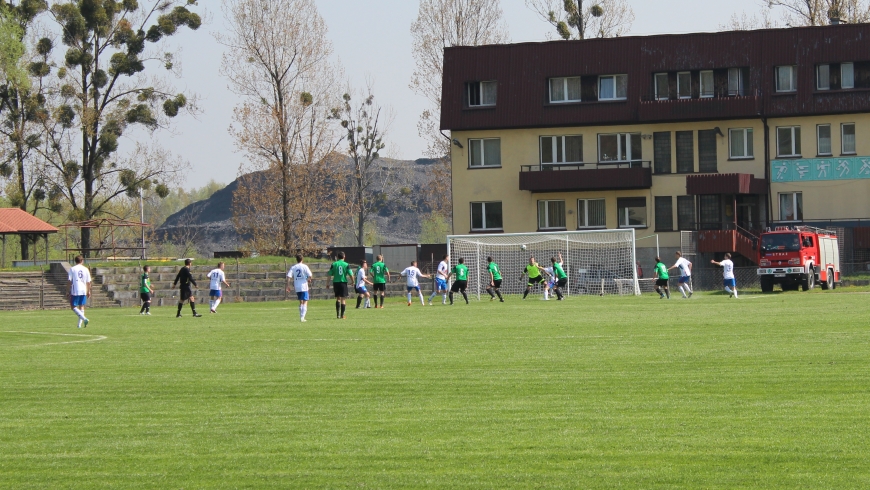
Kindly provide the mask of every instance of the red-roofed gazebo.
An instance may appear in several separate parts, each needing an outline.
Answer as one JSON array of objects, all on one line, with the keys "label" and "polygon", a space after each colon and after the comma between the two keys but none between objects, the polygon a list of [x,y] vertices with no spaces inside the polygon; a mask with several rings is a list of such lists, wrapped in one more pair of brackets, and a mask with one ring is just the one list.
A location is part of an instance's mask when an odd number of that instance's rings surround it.
[{"label": "red-roofed gazebo", "polygon": [[46,255],[45,260],[48,264],[48,235],[59,232],[59,229],[34,216],[18,208],[0,208],[0,240],[2,240],[2,258],[0,258],[0,267],[5,267],[6,263],[6,241],[7,235],[32,236],[45,238],[46,246]]}]

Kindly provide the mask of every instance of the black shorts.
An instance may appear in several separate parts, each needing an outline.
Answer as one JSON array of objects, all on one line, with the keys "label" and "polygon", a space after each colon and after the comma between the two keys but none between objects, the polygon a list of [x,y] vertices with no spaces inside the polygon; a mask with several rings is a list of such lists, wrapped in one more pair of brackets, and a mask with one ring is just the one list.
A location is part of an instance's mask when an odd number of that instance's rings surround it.
[{"label": "black shorts", "polygon": [[467,286],[467,280],[458,280],[454,281],[451,287],[451,291],[455,293],[456,292],[463,292],[466,290]]},{"label": "black shorts", "polygon": [[151,295],[150,293],[140,292],[140,298],[142,302],[150,302],[151,300]]},{"label": "black shorts", "polygon": [[502,279],[498,279],[500,280],[493,280],[493,286],[495,289],[499,289],[501,285],[502,281]]},{"label": "black shorts", "polygon": [[567,285],[568,279],[566,278],[561,278],[557,280],[556,285],[558,288],[562,288],[566,286]]},{"label": "black shorts", "polygon": [[182,287],[180,290],[180,295],[181,301],[185,301],[190,299],[190,298],[194,296],[193,293],[192,289],[188,286],[186,287]]},{"label": "black shorts", "polygon": [[334,282],[333,287],[334,293],[337,298],[344,298],[348,297],[348,284],[345,282]]},{"label": "black shorts", "polygon": [[537,284],[543,282],[543,276],[540,275],[533,278],[530,277],[527,284],[532,285]]},{"label": "black shorts", "polygon": [[385,289],[386,284],[384,283],[374,283],[373,286],[373,291],[377,292],[378,291],[384,292],[386,288]]},{"label": "black shorts", "polygon": [[657,287],[668,286],[669,282],[669,280],[667,279],[657,279],[655,284]]}]

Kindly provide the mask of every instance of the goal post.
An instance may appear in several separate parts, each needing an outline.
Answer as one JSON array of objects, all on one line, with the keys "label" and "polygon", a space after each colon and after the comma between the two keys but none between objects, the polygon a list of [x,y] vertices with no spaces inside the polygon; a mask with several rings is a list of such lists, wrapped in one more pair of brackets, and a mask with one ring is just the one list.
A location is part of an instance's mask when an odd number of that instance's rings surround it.
[{"label": "goal post", "polygon": [[501,291],[506,294],[522,294],[526,287],[526,282],[521,280],[521,276],[532,255],[542,267],[550,267],[550,258],[563,254],[563,268],[568,276],[568,284],[564,291],[568,295],[641,295],[637,274],[634,229],[556,232],[460,235],[447,236],[447,250],[454,265],[462,257],[469,269],[468,290],[479,298],[489,283],[489,278],[487,257],[491,257],[499,266],[503,279]]}]

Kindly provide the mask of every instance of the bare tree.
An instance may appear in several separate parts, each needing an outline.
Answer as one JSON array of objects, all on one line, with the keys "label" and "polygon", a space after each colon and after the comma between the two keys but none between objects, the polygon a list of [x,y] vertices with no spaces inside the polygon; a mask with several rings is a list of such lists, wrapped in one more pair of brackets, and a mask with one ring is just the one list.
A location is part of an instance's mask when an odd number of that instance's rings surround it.
[{"label": "bare tree", "polygon": [[767,0],[767,4],[770,9],[778,8],[782,10],[784,20],[788,26],[815,26],[828,25],[834,18],[846,23],[860,23],[870,21],[870,3],[866,0]]},{"label": "bare tree", "polygon": [[626,34],[630,29],[635,18],[633,10],[625,0],[525,0],[526,6],[537,13],[541,18],[555,27],[558,35],[564,40],[579,39],[616,37]]},{"label": "bare tree", "polygon": [[430,106],[421,114],[418,124],[418,132],[428,143],[426,155],[440,160],[432,174],[431,184],[426,187],[431,196],[427,199],[437,212],[449,220],[452,212],[452,199],[450,195],[450,139],[439,131],[443,70],[444,48],[455,46],[474,46],[503,43],[509,40],[508,31],[499,3],[488,0],[421,0],[417,18],[411,25],[412,42],[412,53],[416,64],[410,87],[417,94],[426,97]]},{"label": "bare tree", "polygon": [[388,166],[379,166],[380,153],[386,146],[385,137],[392,118],[388,110],[374,102],[371,83],[369,83],[361,101],[355,104],[350,89],[343,97],[344,102],[341,108],[334,111],[333,118],[340,120],[346,135],[346,151],[350,161],[350,186],[349,199],[354,213],[355,237],[358,246],[365,246],[366,224],[376,212],[389,202],[389,194],[386,190],[394,188],[393,180],[397,173]]},{"label": "bare tree", "polygon": [[731,17],[728,22],[719,25],[719,30],[724,31],[743,31],[759,29],[774,28],[778,26],[777,22],[771,18],[769,10],[765,10],[761,12],[761,16],[751,15],[751,16],[744,11],[739,15],[735,13]]},{"label": "bare tree", "polygon": [[[340,173],[330,156],[340,143],[339,132],[331,120],[332,112],[341,103],[337,86],[340,73],[330,62],[332,47],[326,38],[327,29],[312,0],[226,0],[223,7],[228,22],[227,31],[215,36],[228,49],[223,57],[222,74],[228,78],[231,89],[244,99],[235,109],[233,125],[230,130],[238,147],[248,156],[248,163],[241,171],[261,171],[270,177],[266,186],[261,178],[242,178],[234,203],[235,222],[240,232],[253,236],[257,247],[268,247],[269,251],[313,249],[320,233],[338,219],[335,209],[341,206],[337,201],[325,206],[326,197],[335,199],[340,190]],[[267,240],[264,234],[273,233],[277,227],[281,234],[276,241]]]}]

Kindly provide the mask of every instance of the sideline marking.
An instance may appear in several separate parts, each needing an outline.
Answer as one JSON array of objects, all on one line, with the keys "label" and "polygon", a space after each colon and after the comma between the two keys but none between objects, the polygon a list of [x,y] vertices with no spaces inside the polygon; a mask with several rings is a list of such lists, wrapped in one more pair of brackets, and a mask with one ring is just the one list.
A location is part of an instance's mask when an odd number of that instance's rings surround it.
[{"label": "sideline marking", "polygon": [[[82,337],[96,337],[85,340],[80,340],[64,342],[55,342],[33,345],[28,347],[34,347],[52,345],[58,345],[80,343],[87,343],[101,341],[107,339],[107,337],[102,335],[77,334],[65,333],[41,332],[10,331],[5,331],[1,333],[11,333],[35,335],[48,335],[59,336]],[[24,348],[29,346],[20,346]]]}]

